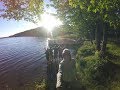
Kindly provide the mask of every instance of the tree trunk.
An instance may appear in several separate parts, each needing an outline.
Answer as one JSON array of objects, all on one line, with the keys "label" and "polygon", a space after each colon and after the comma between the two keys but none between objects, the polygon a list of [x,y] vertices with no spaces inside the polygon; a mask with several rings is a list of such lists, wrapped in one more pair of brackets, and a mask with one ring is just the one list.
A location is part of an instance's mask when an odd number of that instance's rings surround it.
[{"label": "tree trunk", "polygon": [[106,50],[107,38],[107,32],[108,26],[109,25],[105,24],[105,27],[103,31],[103,41],[101,49],[101,57],[104,58],[105,56]]},{"label": "tree trunk", "polygon": [[93,44],[93,38],[91,34],[91,32],[89,32],[90,40],[91,44]]},{"label": "tree trunk", "polygon": [[103,41],[101,49],[101,56],[104,57],[106,52],[106,48],[107,40],[106,30],[104,30],[103,35]]},{"label": "tree trunk", "polygon": [[100,51],[101,49],[101,44],[100,46],[101,42],[101,34],[102,24],[100,19],[97,20],[97,26],[95,34],[96,32],[96,50]]}]

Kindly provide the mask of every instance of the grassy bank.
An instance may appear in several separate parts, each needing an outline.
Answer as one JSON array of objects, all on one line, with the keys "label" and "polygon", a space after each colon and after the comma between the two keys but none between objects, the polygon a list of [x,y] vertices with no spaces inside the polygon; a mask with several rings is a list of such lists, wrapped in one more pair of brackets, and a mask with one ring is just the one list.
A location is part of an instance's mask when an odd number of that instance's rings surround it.
[{"label": "grassy bank", "polygon": [[111,43],[107,45],[107,55],[105,59],[100,59],[99,57],[99,53],[95,51],[95,46],[88,42],[85,42],[78,50],[76,58],[76,63],[77,61],[76,65],[78,76],[79,79],[81,83],[79,84],[81,84],[88,90],[120,90],[120,76],[119,78],[120,74],[120,46],[118,45],[114,45],[116,44]]}]

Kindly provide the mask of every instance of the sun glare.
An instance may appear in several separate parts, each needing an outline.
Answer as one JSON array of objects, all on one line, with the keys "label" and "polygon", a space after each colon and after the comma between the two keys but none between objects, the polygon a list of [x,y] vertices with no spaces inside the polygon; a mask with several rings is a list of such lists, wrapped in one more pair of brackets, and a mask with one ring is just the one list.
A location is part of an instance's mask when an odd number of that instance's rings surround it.
[{"label": "sun glare", "polygon": [[63,24],[62,23],[58,18],[57,18],[49,14],[45,13],[41,15],[41,26],[45,27],[48,31],[49,32],[51,32],[53,28],[58,26]]}]

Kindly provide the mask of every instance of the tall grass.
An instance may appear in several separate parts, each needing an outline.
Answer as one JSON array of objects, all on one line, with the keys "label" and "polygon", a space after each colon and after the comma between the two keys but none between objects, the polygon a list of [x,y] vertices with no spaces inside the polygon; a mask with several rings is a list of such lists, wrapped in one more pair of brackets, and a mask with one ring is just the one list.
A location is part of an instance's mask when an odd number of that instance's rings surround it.
[{"label": "tall grass", "polygon": [[[116,63],[116,59],[114,62],[115,57],[120,63],[119,57],[120,55],[120,47],[114,44],[108,44],[107,46],[107,50],[108,54],[105,59],[100,59],[99,56],[99,52],[96,52],[95,50],[95,46],[91,44],[88,42],[87,42],[82,45],[84,46],[81,46],[78,50],[76,58],[76,67],[78,75],[78,77],[81,82],[80,84],[81,84],[88,90],[120,90],[120,67],[119,65],[114,63],[115,61]],[[114,56],[114,58],[112,57],[110,56]]]}]

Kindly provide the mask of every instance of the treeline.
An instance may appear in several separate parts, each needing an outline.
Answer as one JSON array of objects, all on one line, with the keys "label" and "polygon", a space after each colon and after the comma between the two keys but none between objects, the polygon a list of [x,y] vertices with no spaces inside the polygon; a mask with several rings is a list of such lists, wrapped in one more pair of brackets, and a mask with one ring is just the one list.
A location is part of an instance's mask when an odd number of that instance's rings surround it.
[{"label": "treeline", "polygon": [[96,50],[100,52],[101,53],[101,57],[104,57],[106,52],[106,45],[108,41],[108,40],[112,39],[116,37],[117,41],[118,40],[120,32],[119,33],[120,25],[120,1],[118,0],[111,1],[109,0],[83,0],[59,0],[61,1],[55,0],[50,0],[54,3],[50,6],[54,6],[52,7],[56,8],[58,17],[64,22],[64,27],[61,28],[64,30],[70,33],[70,32],[75,34],[82,38],[89,39],[93,44],[93,40],[95,40]]}]

